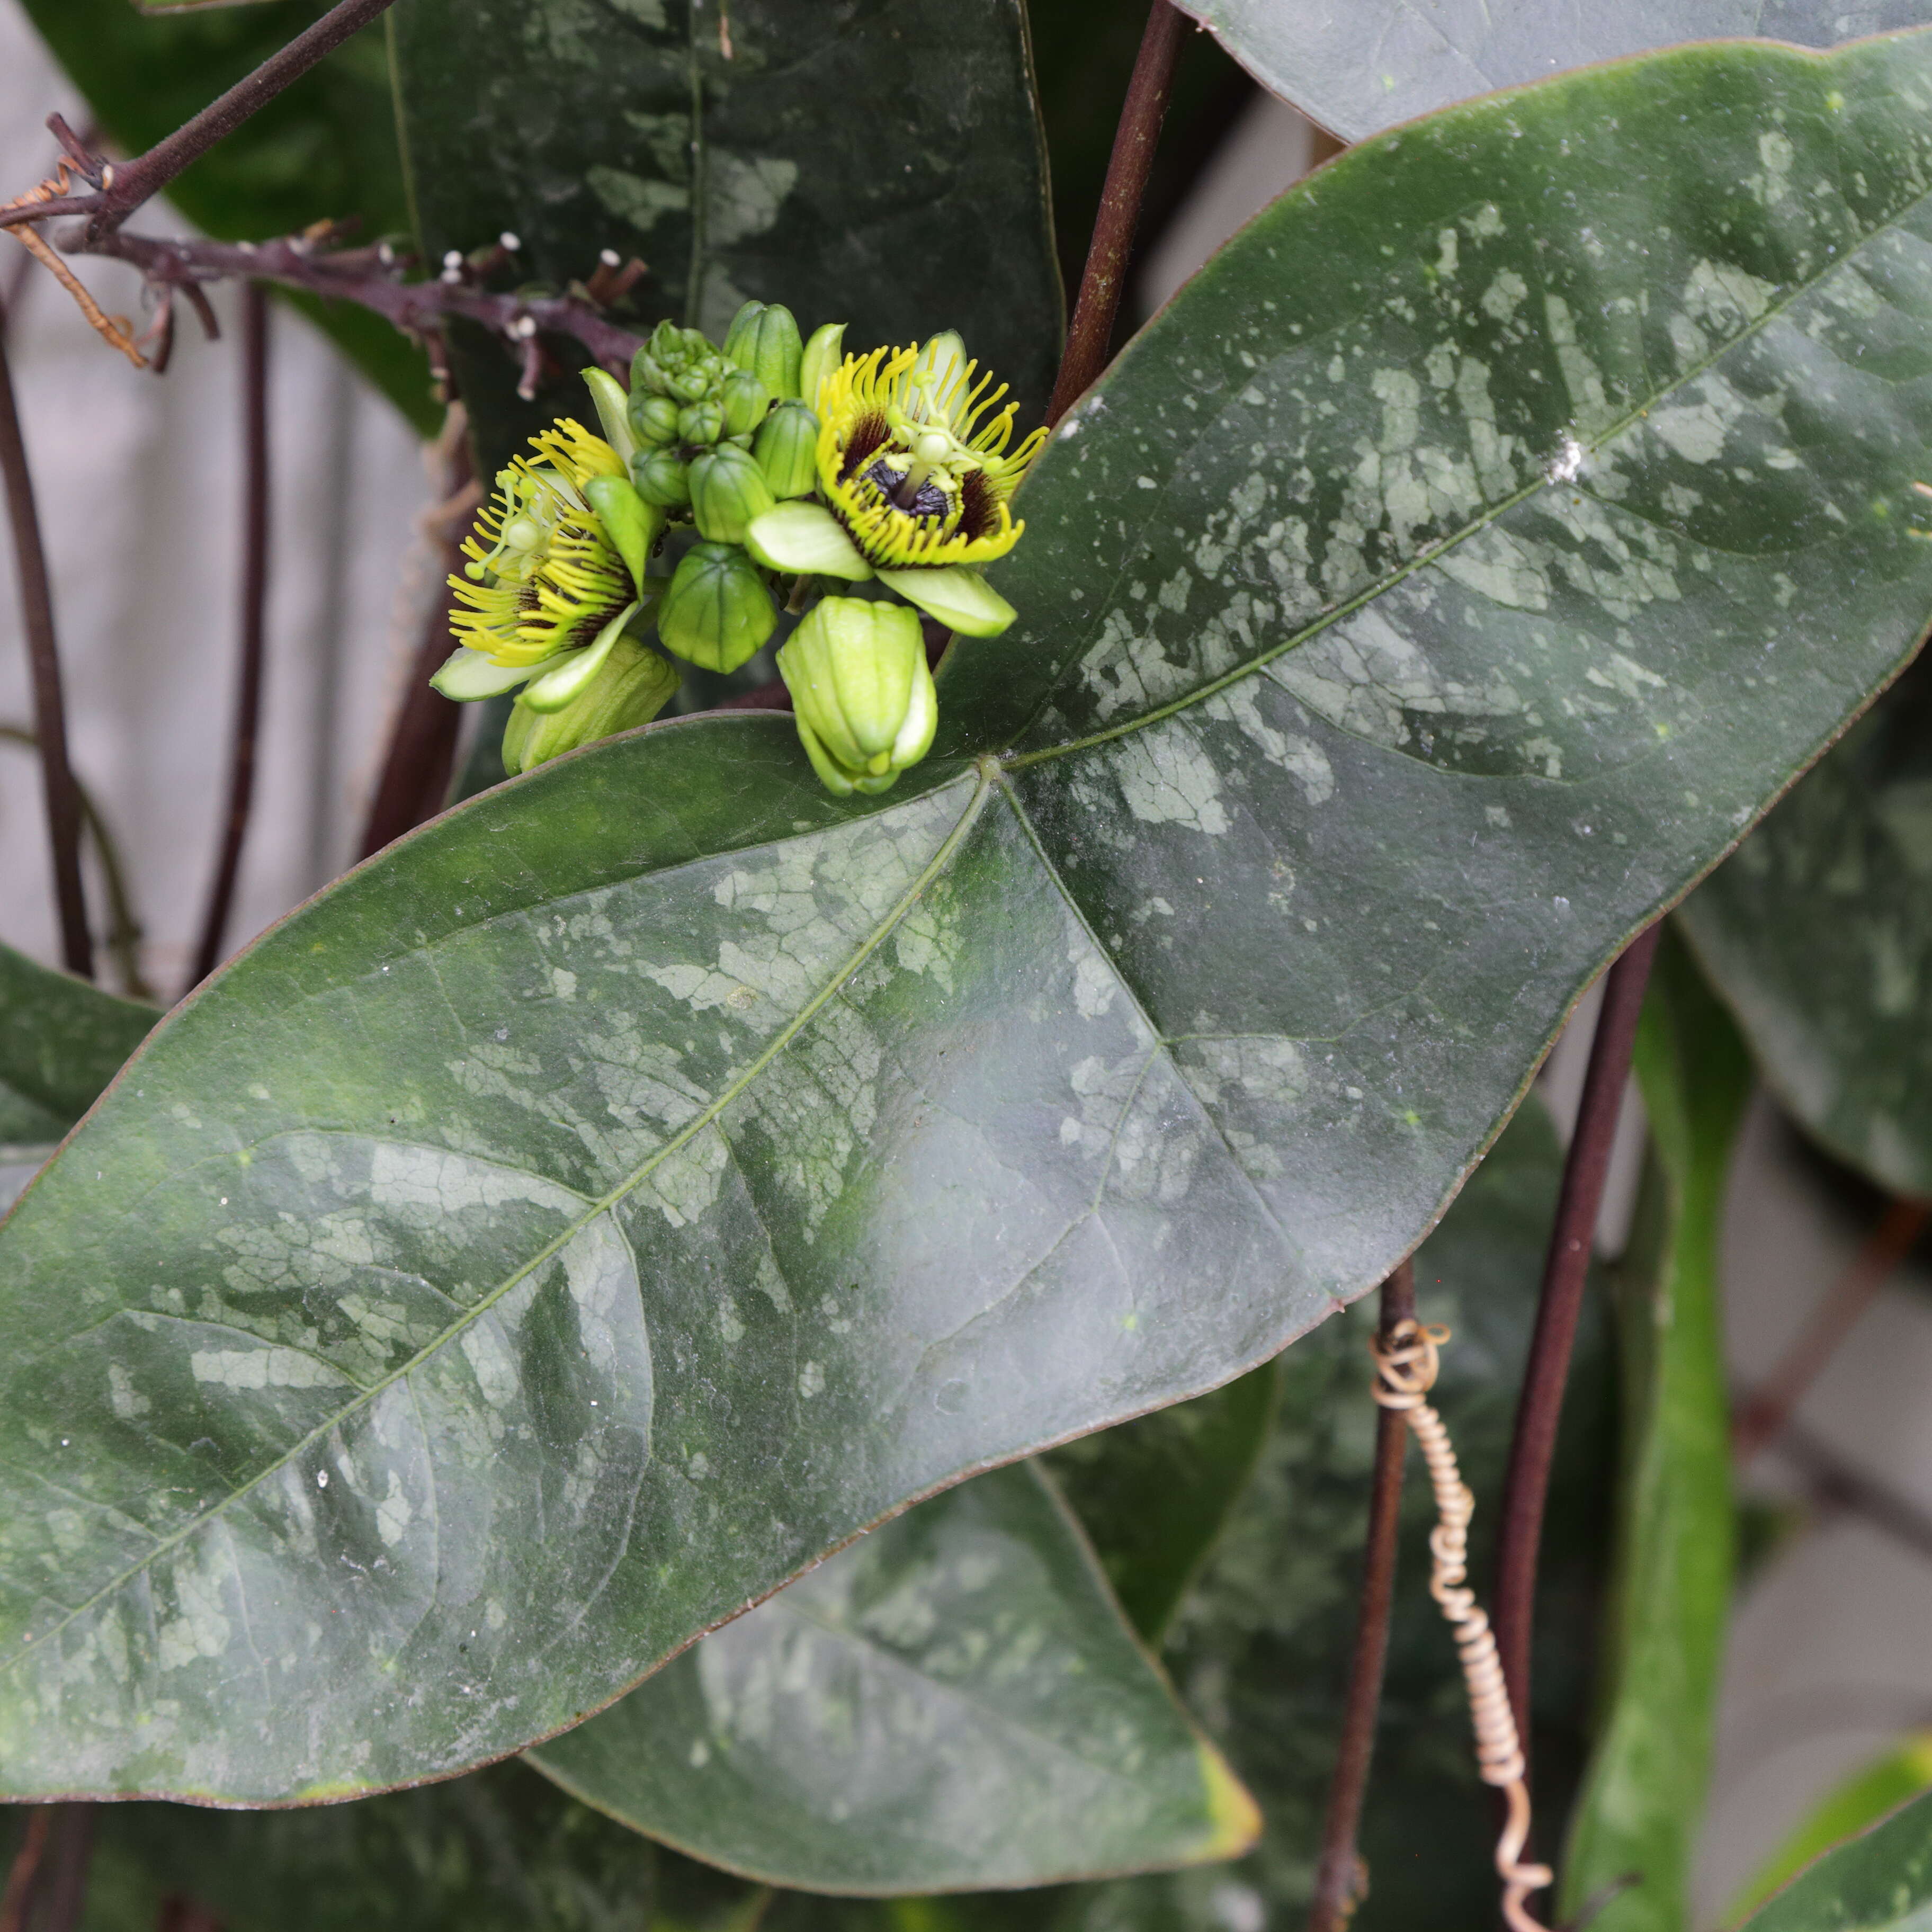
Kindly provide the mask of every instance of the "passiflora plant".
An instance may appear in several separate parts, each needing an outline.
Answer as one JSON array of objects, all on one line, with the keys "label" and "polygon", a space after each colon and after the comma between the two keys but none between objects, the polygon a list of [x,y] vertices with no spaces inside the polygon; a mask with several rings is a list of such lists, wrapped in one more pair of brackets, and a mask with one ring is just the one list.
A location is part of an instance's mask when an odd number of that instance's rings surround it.
[{"label": "passiflora plant", "polygon": [[[1394,1],[1216,0],[1192,9],[1236,61],[1352,145],[1258,215],[1108,361],[1133,207],[1186,22],[1156,0],[1065,346],[1029,24],[1020,1],[360,0],[140,15],[122,0],[28,0],[104,130],[3,218],[80,289],[95,254],[142,271],[152,322],[96,322],[134,360],[164,361],[176,307],[230,276],[299,300],[425,425],[460,398],[449,598],[391,761],[405,811],[365,862],[242,950],[166,1015],[92,988],[58,730],[42,717],[70,971],[0,952],[0,1132],[27,1184],[0,1231],[0,1796],[16,1802],[14,1924],[55,1924],[85,1835],[96,1845],[88,1925],[268,1926],[1227,1928],[1558,1924],[1683,1928],[1736,1540],[1715,1298],[1717,1204],[1754,1067],[1837,1155],[1906,1194],[1932,1192],[1925,919],[1894,881],[1923,872],[1922,680],[1900,677],[1932,620],[1932,8],[1846,22],[1824,4],[1576,10],[1522,0],[1428,22]],[[1918,1923],[1932,1819],[1908,1809],[1763,1908],[1764,1932]],[[1633,1040],[1651,1142],[1634,1232],[1572,1352],[1589,1230]],[[1619,955],[1568,1167],[1529,1082],[1579,996]],[[408,760],[454,742],[454,700],[489,707],[453,806]],[[212,239],[145,238],[124,224],[164,187]],[[1435,1478],[1396,1500],[1406,1431]]]}]

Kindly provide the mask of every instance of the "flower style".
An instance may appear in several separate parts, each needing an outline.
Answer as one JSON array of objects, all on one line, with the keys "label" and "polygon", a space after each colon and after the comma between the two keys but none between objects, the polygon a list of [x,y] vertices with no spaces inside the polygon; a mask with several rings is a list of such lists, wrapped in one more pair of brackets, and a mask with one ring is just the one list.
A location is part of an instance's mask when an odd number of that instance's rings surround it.
[{"label": "flower style", "polygon": [[1012,515],[1008,502],[1046,435],[1040,429],[1010,451],[1016,405],[998,406],[1007,392],[967,359],[958,336],[949,332],[916,346],[848,357],[822,376],[807,402],[820,420],[816,450],[818,502],[784,502],[752,521],[746,540],[754,556],[771,568],[865,580],[876,574],[892,590],[968,635],[993,635],[1013,621],[1012,608],[985,584],[976,568],[1010,550],[1024,528]]}]

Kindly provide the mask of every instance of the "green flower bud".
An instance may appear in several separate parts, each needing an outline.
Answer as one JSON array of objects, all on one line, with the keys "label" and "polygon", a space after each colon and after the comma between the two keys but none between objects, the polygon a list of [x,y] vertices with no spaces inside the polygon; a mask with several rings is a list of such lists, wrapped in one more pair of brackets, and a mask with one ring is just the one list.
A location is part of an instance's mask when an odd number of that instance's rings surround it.
[{"label": "green flower bud", "polygon": [[774,408],[758,430],[752,448],[775,499],[784,500],[809,495],[817,481],[816,454],[820,425],[817,416],[802,404],[784,401]]},{"label": "green flower bud", "polygon": [[686,465],[673,449],[662,449],[640,454],[632,464],[632,478],[638,494],[646,504],[673,512],[688,507],[691,496]]},{"label": "green flower bud", "polygon": [[695,545],[680,562],[658,611],[658,636],[668,649],[703,667],[720,672],[733,671],[757,653],[776,626],[778,613],[773,598],[759,571],[737,544],[706,542]]},{"label": "green flower bud", "polygon": [[714,399],[687,404],[678,413],[678,439],[686,445],[706,446],[716,442],[724,434],[724,416],[722,404]]},{"label": "green flower bud", "polygon": [[779,671],[793,696],[800,739],[823,783],[836,794],[884,792],[929,750],[936,730],[938,702],[916,613],[902,604],[828,596],[812,610],[777,654]]},{"label": "green flower bud", "polygon": [[796,322],[790,311],[782,305],[747,302],[734,320],[724,347],[727,360],[758,376],[772,395],[788,400],[798,398],[802,346]]},{"label": "green flower bud", "polygon": [[505,767],[513,776],[575,748],[645,723],[655,718],[676,693],[681,681],[676,668],[658,653],[626,637],[618,639],[591,685],[560,711],[538,712],[520,699],[514,706],[502,741]]},{"label": "green flower bud", "polygon": [[843,338],[847,325],[844,323],[827,323],[816,329],[802,352],[797,394],[807,406],[816,410],[819,406],[819,389],[824,379],[840,368],[844,360]]},{"label": "green flower bud", "polygon": [[695,459],[690,466],[689,484],[694,520],[701,536],[709,542],[738,544],[751,521],[774,506],[775,499],[761,468],[750,453],[727,444]]},{"label": "green flower bud", "polygon": [[659,396],[668,394],[668,373],[647,347],[638,351],[632,364],[631,386],[634,394]]},{"label": "green flower bud", "polygon": [[664,448],[677,440],[680,406],[666,397],[656,395],[633,396],[628,410],[631,426],[638,442],[647,449]]},{"label": "green flower bud", "polygon": [[667,317],[658,323],[646,344],[650,353],[667,368],[681,366],[686,358],[685,335],[682,328]]},{"label": "green flower bud", "polygon": [[688,368],[670,371],[667,376],[668,393],[682,402],[693,404],[701,401],[710,394],[714,387],[714,379],[710,371]]},{"label": "green flower bud", "polygon": [[765,418],[772,404],[772,394],[758,376],[746,370],[732,370],[724,380],[719,392],[724,415],[724,433],[732,438],[754,430]]}]

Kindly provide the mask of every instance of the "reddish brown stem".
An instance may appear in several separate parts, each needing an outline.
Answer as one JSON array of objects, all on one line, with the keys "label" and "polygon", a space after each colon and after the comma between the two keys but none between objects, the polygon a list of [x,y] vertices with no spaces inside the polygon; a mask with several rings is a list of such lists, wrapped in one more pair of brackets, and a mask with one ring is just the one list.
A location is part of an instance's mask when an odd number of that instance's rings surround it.
[{"label": "reddish brown stem", "polygon": [[266,290],[253,284],[244,291],[242,331],[244,406],[243,557],[241,592],[239,663],[227,804],[216,869],[188,991],[212,974],[221,959],[253,800],[264,673],[271,484],[268,413],[268,309]]},{"label": "reddish brown stem", "polygon": [[1518,1406],[1500,1511],[1494,1623],[1510,1698],[1526,1752],[1528,1748],[1531,1643],[1540,1538],[1564,1392],[1604,1184],[1632,1058],[1639,1016],[1662,926],[1657,923],[1634,939],[1606,975],[1577,1119],[1567,1156],[1542,1282],[1538,1310]]},{"label": "reddish brown stem", "polygon": [[1055,424],[1100,376],[1108,360],[1126,268],[1150,170],[1168,105],[1175,66],[1187,22],[1168,0],[1154,0],[1124,102],[1063,359],[1046,421]]},{"label": "reddish brown stem", "polygon": [[[1330,1791],[1309,1926],[1310,1932],[1342,1932],[1361,1894],[1358,1839],[1372,1755],[1392,1616],[1401,1493],[1408,1430],[1405,1416],[1397,1410],[1379,1407],[1363,1577],[1341,1735]],[[1406,1261],[1384,1282],[1379,1294],[1380,1334],[1386,1342],[1399,1323],[1415,1315],[1413,1264]]]},{"label": "reddish brown stem", "polygon": [[[91,194],[58,197],[34,207],[0,212],[0,226],[68,214],[85,217],[91,234],[105,232],[119,224],[171,181],[333,50],[380,16],[393,0],[341,0],[340,4],[192,118],[146,153],[129,161],[100,170],[100,188]],[[54,128],[72,154],[83,145],[66,137],[63,123]]]},{"label": "reddish brown stem", "polygon": [[0,1932],[22,1932],[26,1909],[46,1850],[56,1807],[35,1806],[27,1818],[22,1841],[10,1868],[4,1894],[0,1895]]},{"label": "reddish brown stem", "polygon": [[1742,1406],[1733,1426],[1733,1449],[1740,1466],[1748,1462],[1783,1430],[1797,1405],[1883,1286],[1903,1262],[1925,1227],[1932,1207],[1923,1201],[1901,1198],[1892,1202],[1852,1262],[1822,1298],[1796,1339],[1755,1394]]},{"label": "reddish brown stem", "polygon": [[94,965],[80,864],[82,814],[79,794],[70,763],[62,681],[50,578],[33,486],[4,335],[4,319],[0,317],[0,478],[3,478],[15,552],[22,622],[28,651],[34,704],[34,729],[38,746],[63,960],[69,971],[91,978]]},{"label": "reddish brown stem", "polygon": [[36,1932],[78,1932],[85,1905],[88,1877],[94,1839],[97,1807],[89,1802],[70,1802],[56,1806],[52,1830],[52,1852],[44,1888],[46,1906],[36,1914]]},{"label": "reddish brown stem", "polygon": [[[459,734],[462,707],[433,688],[428,680],[454,647],[450,626],[452,596],[446,584],[430,614],[416,654],[369,811],[358,856],[366,858],[443,809]],[[458,422],[446,435],[448,461],[441,565],[443,579],[462,569],[465,560],[459,547],[466,519],[452,508],[462,502],[472,478],[468,440]]]}]

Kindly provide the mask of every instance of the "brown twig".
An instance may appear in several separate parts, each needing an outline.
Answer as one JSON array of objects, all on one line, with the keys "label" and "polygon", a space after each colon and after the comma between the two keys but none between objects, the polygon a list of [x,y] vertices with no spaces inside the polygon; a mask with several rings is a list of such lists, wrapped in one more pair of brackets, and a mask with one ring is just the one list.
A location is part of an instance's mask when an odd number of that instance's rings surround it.
[{"label": "brown twig", "polygon": [[82,217],[91,241],[116,228],[164,187],[332,51],[383,14],[393,0],[340,0],[340,3],[179,128],[143,154],[118,165],[100,163],[56,115],[48,124],[66,148],[71,164],[95,183],[94,192],[84,195],[61,194],[37,208],[16,206],[0,213],[0,226],[60,216]]},{"label": "brown twig", "polygon": [[[1392,1614],[1401,1493],[1408,1430],[1402,1414],[1385,1407],[1378,1410],[1376,1455],[1367,1521],[1364,1572],[1341,1733],[1330,1790],[1309,1925],[1310,1932],[1341,1932],[1364,1893],[1358,1839],[1374,1745]],[[1379,1300],[1378,1338],[1387,1345],[1400,1324],[1414,1318],[1413,1264],[1406,1261],[1382,1284]]]},{"label": "brown twig", "polygon": [[4,482],[15,550],[22,622],[30,660],[36,737],[41,752],[41,772],[64,962],[70,972],[92,978],[93,962],[80,864],[81,812],[68,746],[64,695],[49,573],[4,333],[4,319],[0,319],[0,477]]},{"label": "brown twig", "polygon": [[1517,1727],[1528,1741],[1532,1628],[1540,1532],[1563,1400],[1604,1184],[1634,1051],[1638,1018],[1662,927],[1656,923],[1634,940],[1607,974],[1577,1118],[1565,1163],[1506,1472],[1499,1523],[1494,1621]]},{"label": "brown twig", "polygon": [[0,1932],[22,1932],[26,1911],[44,1853],[53,1821],[53,1806],[35,1806],[28,1817],[22,1840],[10,1868],[4,1894],[0,1894]]},{"label": "brown twig", "polygon": [[45,1908],[37,1914],[36,1932],[77,1932],[84,1908],[98,1807],[92,1802],[67,1802],[53,1808],[52,1855],[47,1876]]},{"label": "brown twig", "polygon": [[1782,1358],[1738,1412],[1732,1432],[1734,1453],[1740,1466],[1748,1463],[1784,1428],[1798,1403],[1910,1252],[1925,1227],[1932,1204],[1903,1197],[1892,1202],[1851,1263],[1824,1296]]},{"label": "brown twig", "polygon": [[445,464],[446,496],[427,520],[438,542],[440,589],[424,627],[392,733],[364,828],[358,856],[365,858],[441,811],[445,802],[458,736],[462,707],[434,688],[428,680],[454,647],[449,624],[453,597],[446,580],[463,568],[465,560],[459,546],[477,499],[465,417],[458,405],[452,407],[440,444]]},{"label": "brown twig", "polygon": [[1174,70],[1186,22],[1170,0],[1153,0],[1145,31],[1126,93],[1108,169],[1102,199],[1047,421],[1054,424],[1098,377],[1106,365],[1143,194],[1169,101]]},{"label": "brown twig", "polygon": [[1848,1510],[1873,1523],[1921,1555],[1932,1558],[1932,1514],[1879,1478],[1857,1468],[1798,1422],[1788,1420],[1778,1440],[1778,1454],[1789,1458],[1804,1476],[1813,1501],[1824,1506]]},{"label": "brown twig", "polygon": [[268,440],[267,295],[259,284],[250,284],[243,297],[243,532],[238,682],[232,742],[228,798],[217,864],[194,964],[184,993],[211,974],[221,959],[253,800],[263,682],[268,562],[271,473]]}]

